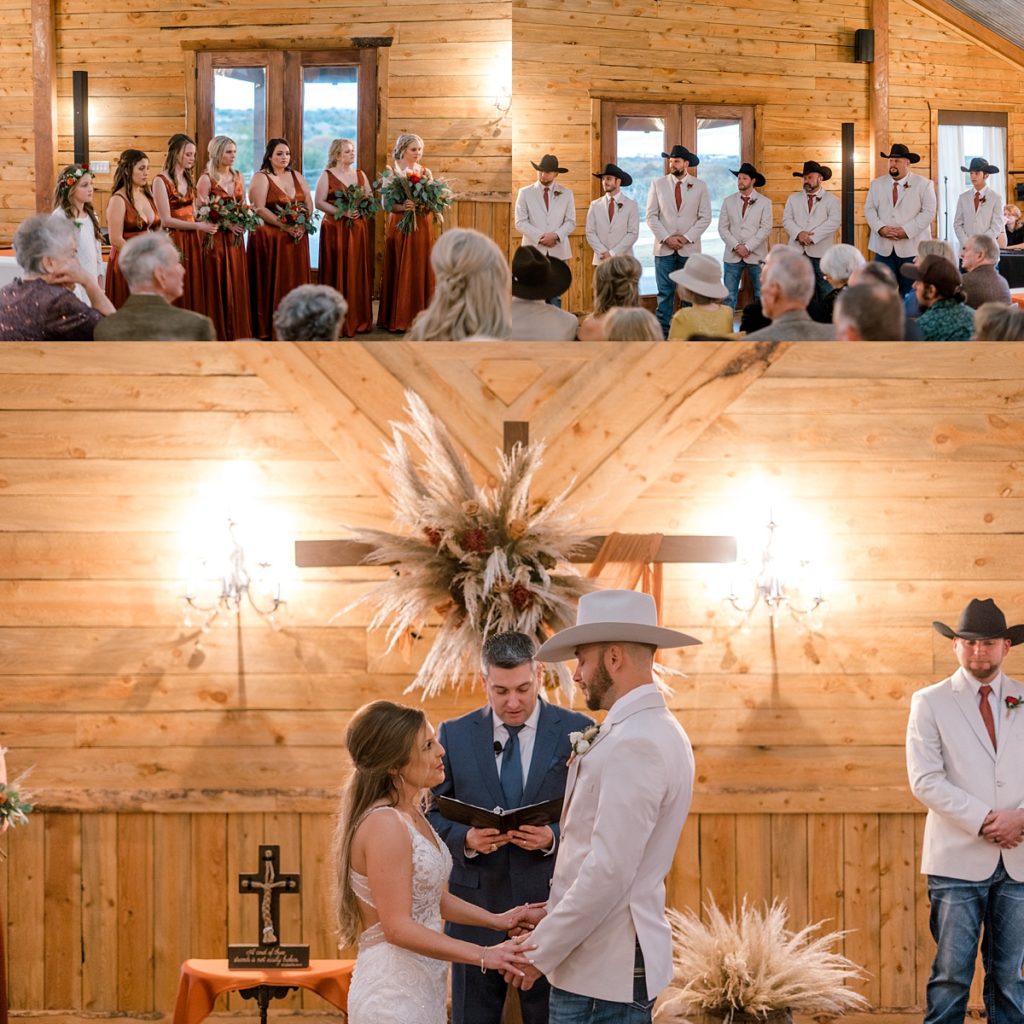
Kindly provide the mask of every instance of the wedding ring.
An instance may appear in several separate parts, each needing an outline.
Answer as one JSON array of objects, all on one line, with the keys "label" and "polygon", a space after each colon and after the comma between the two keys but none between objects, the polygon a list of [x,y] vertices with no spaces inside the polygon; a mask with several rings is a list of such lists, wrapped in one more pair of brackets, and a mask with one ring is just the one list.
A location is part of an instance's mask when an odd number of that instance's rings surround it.
[{"label": "wedding ring", "polygon": [[490,848],[490,852],[496,852],[497,848],[497,844],[492,844]]}]

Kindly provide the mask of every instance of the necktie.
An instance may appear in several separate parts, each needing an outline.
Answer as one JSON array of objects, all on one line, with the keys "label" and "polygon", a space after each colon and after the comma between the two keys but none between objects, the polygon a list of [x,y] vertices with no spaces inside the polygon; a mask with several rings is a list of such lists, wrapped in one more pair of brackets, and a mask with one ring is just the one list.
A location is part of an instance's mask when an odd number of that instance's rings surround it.
[{"label": "necktie", "polygon": [[679,210],[681,206],[682,197],[681,190],[681,183],[678,179],[675,184],[674,192],[676,209]]},{"label": "necktie", "polygon": [[749,197],[745,196],[742,199],[742,203],[741,218],[745,217],[750,199]]},{"label": "necktie", "polygon": [[811,213],[813,211],[814,203],[814,198],[812,195],[808,195],[807,199],[808,209],[808,213]]},{"label": "necktie", "polygon": [[518,726],[506,726],[509,737],[504,749],[499,779],[502,792],[506,802],[506,809],[518,808],[521,804],[523,795],[523,782],[522,763],[519,742],[519,733],[525,725]]},{"label": "necktie", "polygon": [[549,210],[549,187],[544,187],[544,200],[545,208]]},{"label": "necktie", "polygon": [[980,194],[975,190],[974,199],[974,209],[976,213],[979,209],[980,203]]},{"label": "necktie", "polygon": [[993,750],[997,750],[997,745],[994,718],[989,699],[992,689],[990,685],[982,685],[979,689],[979,707],[982,718],[993,746]]},{"label": "necktie", "polygon": [[899,188],[898,183],[894,182],[892,188],[892,202],[894,206],[897,204]]},{"label": "necktie", "polygon": [[609,222],[611,222],[614,216],[615,204],[614,199],[610,197],[608,201],[608,212]]}]

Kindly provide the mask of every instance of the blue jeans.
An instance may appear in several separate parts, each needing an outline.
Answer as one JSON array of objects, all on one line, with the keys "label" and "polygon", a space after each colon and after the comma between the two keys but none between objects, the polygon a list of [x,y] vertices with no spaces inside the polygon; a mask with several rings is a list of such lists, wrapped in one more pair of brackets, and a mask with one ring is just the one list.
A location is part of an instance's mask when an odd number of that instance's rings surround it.
[{"label": "blue jeans", "polygon": [[937,944],[936,955],[927,987],[927,1007],[923,1024],[963,1024],[980,939],[985,976],[983,994],[989,1024],[1017,1024],[1024,1019],[1024,980],[1021,975],[1024,958],[1024,883],[1009,878],[1001,859],[991,878],[978,882],[928,875],[931,932]]},{"label": "blue jeans", "polygon": [[760,284],[762,268],[760,264],[746,264],[741,261],[734,263],[724,263],[724,277],[723,282],[729,292],[726,302],[735,310],[737,306],[738,295],[743,269],[747,270],[750,281],[753,288],[755,301],[760,301]]},{"label": "blue jeans", "polygon": [[874,255],[874,260],[888,265],[895,275],[898,284],[900,295],[905,296],[908,292],[912,290],[913,282],[909,279],[904,277],[900,272],[900,267],[908,263],[913,262],[913,257],[900,257],[893,252],[887,256],[883,256],[876,253]]},{"label": "blue jeans", "polygon": [[642,951],[637,944],[634,968],[634,984],[633,1001],[628,1003],[610,1001],[576,994],[552,987],[551,991],[548,1024],[651,1024],[654,999],[647,999],[647,988]]},{"label": "blue jeans", "polygon": [[546,303],[553,306],[557,308],[562,308],[562,297],[559,295],[546,300]]},{"label": "blue jeans", "polygon": [[821,258],[808,256],[807,257],[812,266],[815,277],[815,296],[819,299],[823,298],[834,289],[825,278],[820,268]]},{"label": "blue jeans", "polygon": [[670,279],[669,274],[685,267],[688,257],[682,256],[676,252],[669,255],[655,256],[655,269],[658,298],[656,312],[656,316],[662,328],[663,336],[667,339],[674,310],[674,301],[676,293],[676,284]]}]

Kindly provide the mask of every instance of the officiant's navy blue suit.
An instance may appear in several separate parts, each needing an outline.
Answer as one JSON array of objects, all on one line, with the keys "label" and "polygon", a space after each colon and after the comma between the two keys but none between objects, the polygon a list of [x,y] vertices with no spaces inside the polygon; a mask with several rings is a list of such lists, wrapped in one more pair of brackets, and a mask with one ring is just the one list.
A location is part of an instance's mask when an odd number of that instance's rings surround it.
[{"label": "officiant's navy blue suit", "polygon": [[[554,854],[523,850],[509,842],[494,853],[466,858],[464,842],[469,827],[446,819],[436,811],[429,812],[431,823],[452,852],[453,864],[449,890],[461,899],[499,913],[522,903],[547,901],[555,859]],[[437,737],[444,748],[445,780],[433,792],[488,809],[505,805],[499,781],[499,762],[494,747],[493,710],[488,706],[442,724]],[[541,699],[536,736],[523,791],[522,806],[564,796],[572,731],[582,731],[594,723],[586,715],[552,705]],[[485,1024],[500,1020],[506,985],[496,971],[482,974],[478,967],[454,964],[452,970],[453,1024]],[[520,996],[525,1024],[547,1024],[547,986],[539,983]],[[505,936],[490,930],[447,923],[446,932],[455,937],[480,944],[498,944]],[[557,821],[551,824],[557,846],[559,835]]]}]

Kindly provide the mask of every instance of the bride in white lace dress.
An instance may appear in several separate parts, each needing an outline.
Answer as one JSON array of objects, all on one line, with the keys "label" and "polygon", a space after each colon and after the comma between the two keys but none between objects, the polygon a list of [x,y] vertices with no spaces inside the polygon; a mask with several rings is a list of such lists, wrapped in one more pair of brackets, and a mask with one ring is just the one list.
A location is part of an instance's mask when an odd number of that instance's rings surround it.
[{"label": "bride in white lace dress", "polygon": [[481,969],[520,972],[532,947],[510,941],[494,946],[481,946],[444,935],[442,919],[507,932],[526,920],[528,907],[516,907],[499,916],[461,900],[447,892],[452,857],[421,812],[425,792],[443,780],[442,748],[422,710],[380,700],[360,708],[353,718],[345,739],[355,767],[346,787],[336,838],[339,935],[343,946],[359,938],[356,966],[348,998],[348,1024],[446,1024],[448,961],[477,965]]}]

